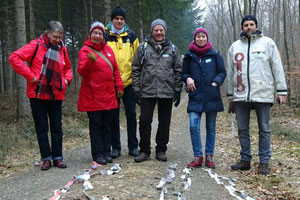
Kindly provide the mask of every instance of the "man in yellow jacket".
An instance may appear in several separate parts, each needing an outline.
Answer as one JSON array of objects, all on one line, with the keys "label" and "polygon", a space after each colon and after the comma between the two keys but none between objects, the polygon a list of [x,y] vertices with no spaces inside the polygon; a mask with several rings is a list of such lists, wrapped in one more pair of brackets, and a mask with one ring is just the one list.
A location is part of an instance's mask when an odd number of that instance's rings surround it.
[{"label": "man in yellow jacket", "polygon": [[[136,119],[136,103],[134,97],[134,91],[132,87],[132,69],[131,64],[134,56],[139,45],[139,41],[135,33],[131,30],[125,22],[126,18],[126,10],[121,7],[117,7],[111,11],[111,22],[108,23],[106,30],[105,39],[107,43],[112,49],[115,55],[121,76],[124,86],[124,94],[122,98],[124,104],[127,123],[127,127],[128,145],[129,152],[128,154],[135,157],[139,154],[138,145],[138,141],[136,135],[137,124]],[[112,150],[111,154],[112,158],[118,158],[121,154],[120,130],[119,119],[119,108],[114,111],[114,118],[112,126],[112,137],[111,142]],[[119,104],[120,106],[120,99],[118,99]]]}]

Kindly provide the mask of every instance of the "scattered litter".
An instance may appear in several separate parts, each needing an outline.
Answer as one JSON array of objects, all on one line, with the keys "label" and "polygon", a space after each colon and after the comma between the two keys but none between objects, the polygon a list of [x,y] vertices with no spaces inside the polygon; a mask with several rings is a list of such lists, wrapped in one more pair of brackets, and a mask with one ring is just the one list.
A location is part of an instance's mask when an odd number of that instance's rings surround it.
[{"label": "scattered litter", "polygon": [[91,167],[94,171],[95,170],[99,167],[103,165],[96,163],[98,162],[93,161],[91,165]]},{"label": "scattered litter", "polygon": [[100,171],[101,174],[103,175],[107,175],[118,174],[121,170],[121,164],[117,164],[119,163],[115,164],[110,170],[105,170],[105,169]]},{"label": "scattered litter", "polygon": [[87,191],[83,190],[84,195],[88,198],[86,199],[92,200],[96,200],[93,196],[89,196],[86,192]]},{"label": "scattered litter", "polygon": [[[230,195],[234,197],[239,200],[254,200],[256,199],[252,198],[246,194],[242,191],[238,191],[235,187],[234,181],[237,181],[234,179],[225,177],[221,176],[220,176],[216,173],[213,174],[212,170],[210,169],[205,169],[203,170],[207,171],[211,178],[215,179],[215,180],[217,183],[222,185],[229,191]],[[229,185],[225,185],[219,178],[223,179],[228,181]]]},{"label": "scattered litter", "polygon": [[191,178],[189,177],[182,182],[183,184],[183,189],[186,190],[191,187]]},{"label": "scattered litter", "polygon": [[40,166],[40,162],[36,161],[34,162],[34,166]]},{"label": "scattered litter", "polygon": [[74,176],[77,181],[86,181],[90,179],[90,174],[89,173],[90,171],[89,170],[85,170],[83,174],[76,176]]},{"label": "scattered litter", "polygon": [[60,198],[60,193],[61,195],[60,189],[59,191],[58,189],[54,191],[54,196],[49,199],[50,200],[59,200]]},{"label": "scattered litter", "polygon": [[173,179],[174,177],[175,179],[175,173],[174,169],[176,169],[176,165],[178,164],[170,164],[169,168],[167,170],[166,177],[162,178],[161,179],[159,183],[156,187],[158,189],[162,189],[163,187],[166,183],[171,183]]},{"label": "scattered litter", "polygon": [[179,192],[174,192],[173,195],[177,196],[177,200],[186,200],[186,199],[185,195]]},{"label": "scattered litter", "polygon": [[170,163],[169,168],[170,169],[172,170],[176,170],[177,164]]},{"label": "scattered litter", "polygon": [[164,194],[168,193],[167,192],[167,188],[164,186],[162,189],[159,200],[164,200]]},{"label": "scattered litter", "polygon": [[84,180],[83,187],[85,191],[92,190],[93,188],[92,184],[88,181],[86,180],[85,182]]}]

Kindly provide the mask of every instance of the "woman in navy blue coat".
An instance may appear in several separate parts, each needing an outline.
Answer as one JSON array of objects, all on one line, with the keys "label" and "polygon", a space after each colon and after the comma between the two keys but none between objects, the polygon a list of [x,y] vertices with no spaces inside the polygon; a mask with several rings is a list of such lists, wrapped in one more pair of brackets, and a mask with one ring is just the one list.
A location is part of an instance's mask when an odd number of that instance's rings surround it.
[{"label": "woman in navy blue coat", "polygon": [[190,44],[189,49],[184,58],[183,65],[182,80],[186,83],[189,94],[189,100],[187,110],[189,117],[191,138],[195,159],[186,166],[191,167],[202,167],[203,157],[202,146],[200,134],[200,125],[202,113],[206,113],[206,127],[205,160],[205,165],[210,168],[215,168],[215,165],[213,161],[213,157],[215,144],[215,132],[217,112],[224,111],[223,105],[220,92],[220,88],[226,76],[223,59],[221,55],[213,49],[211,44],[208,40],[208,33],[206,29],[202,28],[198,28],[194,33],[194,41]]}]

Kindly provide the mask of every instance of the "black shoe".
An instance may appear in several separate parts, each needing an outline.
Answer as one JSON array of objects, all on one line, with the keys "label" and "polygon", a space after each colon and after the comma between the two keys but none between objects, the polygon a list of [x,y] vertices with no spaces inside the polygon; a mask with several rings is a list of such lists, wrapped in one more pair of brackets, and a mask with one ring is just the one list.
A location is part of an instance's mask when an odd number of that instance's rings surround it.
[{"label": "black shoe", "polygon": [[150,155],[143,152],[140,152],[139,155],[134,158],[134,161],[137,162],[142,162],[150,159]]},{"label": "black shoe", "polygon": [[259,173],[263,175],[269,174],[269,164],[267,163],[260,163],[259,168]]},{"label": "black shoe", "polygon": [[167,160],[167,156],[166,158],[165,152],[158,152],[157,151],[156,156],[155,158],[160,161],[166,162]]},{"label": "black shoe", "polygon": [[128,155],[130,156],[134,156],[135,157],[139,155],[139,150],[137,149],[132,150],[134,151],[129,151]]},{"label": "black shoe", "polygon": [[119,150],[113,149],[111,153],[111,157],[114,158],[118,158],[121,154]]},{"label": "black shoe", "polygon": [[99,164],[104,165],[108,164],[107,163],[106,159],[102,156],[98,157],[95,161]]},{"label": "black shoe", "polygon": [[111,157],[110,153],[107,153],[107,155],[106,153],[104,157],[105,159],[108,163],[112,163],[113,161],[112,157]]},{"label": "black shoe", "polygon": [[245,161],[241,160],[230,167],[232,168],[230,169],[235,170],[250,170],[251,166],[250,165],[250,161]]}]

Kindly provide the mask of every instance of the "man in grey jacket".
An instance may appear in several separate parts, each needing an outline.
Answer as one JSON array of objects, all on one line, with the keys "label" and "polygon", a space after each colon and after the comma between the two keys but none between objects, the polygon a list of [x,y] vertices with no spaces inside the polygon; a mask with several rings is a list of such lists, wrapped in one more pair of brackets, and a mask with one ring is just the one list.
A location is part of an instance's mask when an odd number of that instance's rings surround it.
[{"label": "man in grey jacket", "polygon": [[251,166],[250,163],[252,158],[249,129],[250,113],[253,108],[256,112],[257,119],[259,130],[259,158],[260,162],[259,169],[260,174],[269,174],[269,161],[271,156],[270,141],[270,129],[269,125],[270,109],[273,103],[275,96],[277,101],[281,104],[285,103],[287,93],[287,89],[284,72],[279,52],[273,40],[264,36],[257,28],[257,20],[253,15],[248,15],[243,18],[241,23],[242,31],[240,39],[232,44],[228,51],[227,80],[227,96],[229,100],[229,106],[234,105],[237,120],[239,140],[241,147],[240,155],[241,157],[240,161],[230,167],[234,170],[249,170]]},{"label": "man in grey jacket", "polygon": [[173,99],[175,102],[175,106],[178,106],[180,102],[180,94],[182,86],[181,76],[182,68],[179,54],[177,49],[165,36],[167,29],[166,23],[160,19],[152,21],[151,28],[152,35],[145,39],[144,43],[140,44],[134,58],[132,65],[132,69],[133,87],[135,91],[135,97],[136,101],[141,107],[140,124],[139,128],[140,136],[140,154],[134,158],[135,162],[141,162],[150,159],[151,150],[150,146],[151,134],[151,125],[155,106],[158,104],[158,119],[159,123],[156,138],[156,159],[160,161],[167,161],[167,158],[165,154],[169,140],[169,129],[170,125]]}]

